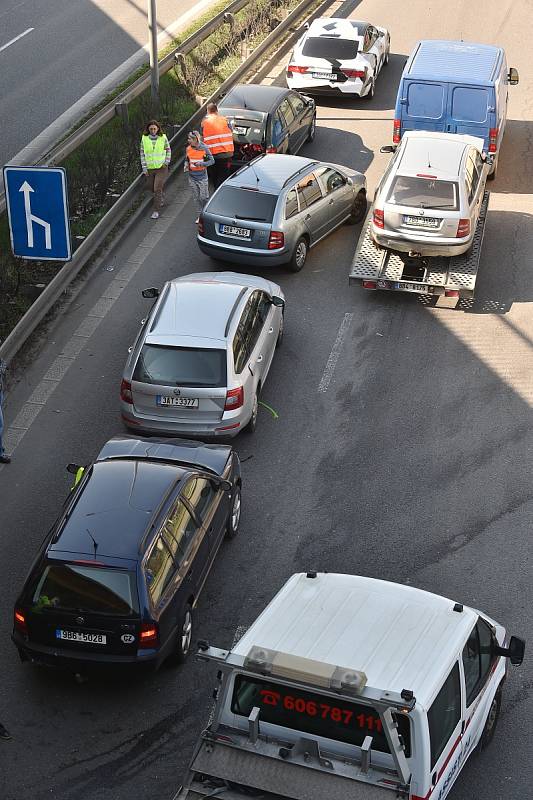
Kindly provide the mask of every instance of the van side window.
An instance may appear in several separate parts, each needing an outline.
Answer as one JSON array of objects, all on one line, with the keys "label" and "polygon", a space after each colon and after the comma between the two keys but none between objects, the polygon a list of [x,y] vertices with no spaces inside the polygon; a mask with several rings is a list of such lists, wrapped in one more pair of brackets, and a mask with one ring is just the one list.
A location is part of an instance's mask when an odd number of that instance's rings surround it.
[{"label": "van side window", "polygon": [[463,650],[462,659],[465,678],[466,694],[466,702],[467,706],[471,705],[481,690],[490,671],[492,660],[492,633],[489,626],[480,618],[471,633]]},{"label": "van side window", "polygon": [[433,768],[449,741],[461,718],[461,695],[459,671],[459,666],[456,662],[428,712],[428,719],[431,753],[431,768]]}]

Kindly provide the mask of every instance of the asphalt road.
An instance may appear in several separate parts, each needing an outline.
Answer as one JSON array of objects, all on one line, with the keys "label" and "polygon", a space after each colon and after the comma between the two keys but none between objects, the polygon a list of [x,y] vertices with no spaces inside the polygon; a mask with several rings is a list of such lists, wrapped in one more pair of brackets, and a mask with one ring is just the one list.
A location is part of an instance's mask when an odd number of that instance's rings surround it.
[{"label": "asphalt road", "polygon": [[[310,568],[359,573],[412,584],[480,608],[530,643],[523,666],[510,669],[499,727],[491,749],[467,762],[450,796],[454,800],[517,799],[531,796],[533,723],[530,711],[533,584],[531,580],[533,341],[531,258],[533,65],[528,54],[533,9],[527,0],[484,3],[481,28],[478,6],[462,0],[440,3],[414,0],[399,7],[384,0],[364,0],[352,14],[391,28],[393,58],[378,82],[374,102],[320,102],[317,140],[302,153],[358,167],[368,175],[370,196],[388,160],[378,149],[391,138],[393,101],[404,58],[418,37],[462,38],[503,44],[521,82],[511,90],[508,127],[492,196],[475,304],[458,309],[432,308],[410,295],[367,292],[347,285],[347,271],[360,229],[345,226],[313,250],[301,274],[273,271],[287,297],[285,340],[273,363],[263,399],[280,414],[277,420],[262,408],[256,435],[235,440],[243,462],[243,519],[239,537],[223,546],[199,603],[195,636],[228,647],[238,627],[248,625],[291,573]],[[53,323],[7,400],[8,446],[15,445],[13,464],[0,469],[1,546],[0,579],[4,600],[0,608],[0,719],[13,731],[13,743],[0,745],[1,800],[125,800],[131,798],[171,798],[182,778],[195,740],[208,717],[215,670],[191,660],[181,669],[165,668],[145,681],[90,682],[80,687],[68,677],[21,665],[9,639],[13,601],[39,545],[66,495],[71,478],[63,469],[67,461],[89,462],[109,436],[119,432],[118,391],[125,354],[148,307],[139,290],[174,276],[212,268],[195,246],[192,204],[179,186],[159,224],[144,218],[104,262],[114,270],[99,269],[65,315]],[[327,391],[317,391],[343,321],[345,336]],[[36,387],[54,392],[28,402]],[[145,236],[167,226],[166,233],[145,240]]]},{"label": "asphalt road", "polygon": [[[3,0],[0,6],[0,91],[2,98],[2,135],[0,141],[0,165],[5,164],[75,102],[149,41],[147,13],[148,0],[54,0]],[[158,33],[162,32],[182,15],[197,4],[199,0],[157,0]]]}]

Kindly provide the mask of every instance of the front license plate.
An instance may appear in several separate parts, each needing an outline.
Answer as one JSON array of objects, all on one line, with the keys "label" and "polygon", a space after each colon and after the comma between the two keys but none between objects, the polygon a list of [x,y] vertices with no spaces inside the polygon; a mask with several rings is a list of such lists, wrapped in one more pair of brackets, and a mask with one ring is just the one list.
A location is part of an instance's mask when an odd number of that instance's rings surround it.
[{"label": "front license plate", "polygon": [[406,282],[395,282],[391,285],[393,289],[397,290],[421,293],[428,293],[428,286],[423,284],[412,283]]},{"label": "front license plate", "polygon": [[409,215],[404,215],[404,224],[411,226],[423,228],[438,228],[439,220],[435,218],[427,217],[417,217]]},{"label": "front license plate", "polygon": [[337,76],[333,73],[323,72],[315,72],[311,73],[311,78],[321,79],[332,80],[336,80]]},{"label": "front license plate", "polygon": [[191,398],[167,396],[157,396],[156,399],[157,405],[164,406],[191,408],[198,408],[199,404],[199,398]]},{"label": "front license plate", "polygon": [[227,235],[234,236],[241,238],[251,238],[251,231],[250,229],[234,226],[223,224],[219,224],[219,233]]},{"label": "front license plate", "polygon": [[65,629],[56,629],[56,639],[79,642],[83,643],[100,644],[105,645],[107,642],[107,635],[84,632],[64,630]]}]

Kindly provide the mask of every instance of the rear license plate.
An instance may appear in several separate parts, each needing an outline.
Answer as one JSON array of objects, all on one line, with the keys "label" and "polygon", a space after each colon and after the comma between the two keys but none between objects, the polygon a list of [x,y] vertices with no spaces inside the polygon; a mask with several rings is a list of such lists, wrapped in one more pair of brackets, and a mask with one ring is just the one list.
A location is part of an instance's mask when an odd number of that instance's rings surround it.
[{"label": "rear license plate", "polygon": [[84,632],[72,631],[61,629],[56,629],[56,639],[85,643],[106,645],[107,639],[106,635]]},{"label": "rear license plate", "polygon": [[428,286],[423,284],[412,283],[406,282],[393,282],[391,287],[395,290],[407,291],[411,292],[424,293],[428,293]]},{"label": "rear license plate", "polygon": [[247,135],[249,128],[244,126],[234,126],[233,128],[233,132],[238,135],[243,135],[243,136]]},{"label": "rear license plate", "polygon": [[311,75],[312,78],[321,79],[333,80],[337,80],[337,76],[333,73],[323,72],[312,72]]},{"label": "rear license plate", "polygon": [[404,215],[404,224],[411,226],[425,228],[437,228],[439,224],[439,220],[435,218],[427,217],[417,217],[409,215]]},{"label": "rear license plate", "polygon": [[219,233],[227,235],[234,236],[241,238],[251,238],[251,231],[250,229],[223,224],[219,224]]},{"label": "rear license plate", "polygon": [[156,405],[165,406],[192,408],[198,408],[200,399],[196,398],[174,397],[170,396],[158,396],[156,396]]}]

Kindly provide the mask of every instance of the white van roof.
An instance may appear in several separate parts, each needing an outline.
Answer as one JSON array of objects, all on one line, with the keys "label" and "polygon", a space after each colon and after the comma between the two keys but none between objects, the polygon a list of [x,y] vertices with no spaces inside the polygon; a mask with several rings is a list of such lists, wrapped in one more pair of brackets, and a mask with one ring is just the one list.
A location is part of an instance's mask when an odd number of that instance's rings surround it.
[{"label": "white van roof", "polygon": [[479,616],[475,611],[465,606],[462,611],[454,611],[454,601],[416,588],[361,576],[327,573],[300,573],[292,576],[233,648],[232,654],[246,656],[254,645],[363,672],[367,675],[367,688],[382,691],[413,690],[418,705],[428,708],[462,649]]}]

